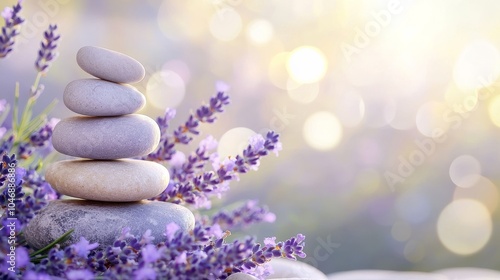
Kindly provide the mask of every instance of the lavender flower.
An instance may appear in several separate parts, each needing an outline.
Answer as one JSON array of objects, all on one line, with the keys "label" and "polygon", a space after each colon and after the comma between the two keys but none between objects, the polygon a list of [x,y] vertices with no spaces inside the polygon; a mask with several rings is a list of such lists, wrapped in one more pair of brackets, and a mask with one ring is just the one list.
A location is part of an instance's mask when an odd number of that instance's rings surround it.
[{"label": "lavender flower", "polygon": [[36,149],[46,147],[50,144],[51,139],[53,130],[55,126],[59,121],[59,119],[53,118],[47,122],[37,131],[36,131],[29,136],[29,142],[23,142],[19,144],[18,153],[21,158],[26,159],[32,155]]},{"label": "lavender flower", "polygon": [[175,147],[176,144],[189,144],[193,138],[190,134],[194,135],[198,135],[200,132],[198,128],[200,122],[205,123],[213,123],[216,119],[215,114],[223,112],[225,106],[229,104],[229,98],[224,91],[218,91],[216,95],[210,98],[209,105],[203,105],[197,109],[195,113],[190,115],[185,123],[177,128],[172,135],[167,134],[168,122],[174,117],[176,111],[167,110],[164,117],[156,119],[162,132],[160,143],[156,151],[145,157],[146,160],[161,161],[169,161],[176,152]]},{"label": "lavender flower", "polygon": [[275,221],[276,217],[273,213],[269,212],[268,207],[262,207],[258,206],[258,202],[255,200],[250,200],[242,206],[230,212],[225,211],[223,210],[214,215],[211,220],[213,222],[210,224],[216,224],[220,225],[222,229],[231,230],[241,228],[245,228],[253,224],[261,222],[269,222],[271,223]]},{"label": "lavender flower", "polygon": [[0,58],[6,57],[12,50],[13,46],[15,43],[15,39],[19,34],[19,27],[24,21],[23,17],[22,19],[19,14],[22,8],[21,5],[21,1],[20,1],[11,8],[9,7],[5,8],[1,14],[5,21],[5,26],[1,28],[0,41]]},{"label": "lavender flower", "polygon": [[[266,139],[259,135],[251,139],[249,146],[244,150],[242,155],[238,155],[235,159],[227,158],[221,162],[217,156],[209,157],[205,152],[205,146],[215,147],[213,143],[208,144],[204,143],[195,151],[181,167],[174,167],[172,171],[173,177],[164,191],[152,200],[166,201],[176,203],[186,203],[198,208],[204,207],[209,208],[211,204],[209,198],[213,196],[219,197],[229,189],[229,182],[238,179],[238,174],[248,172],[248,170],[257,170],[260,163],[260,158],[271,152],[277,153],[281,148],[281,144],[279,141],[279,135],[271,131],[266,134]],[[213,171],[203,171],[204,163],[209,159],[212,161]]]},{"label": "lavender flower", "polygon": [[95,277],[93,273],[90,271],[85,269],[83,270],[71,270],[67,272],[65,276],[66,276],[68,280],[91,280],[95,279]]},{"label": "lavender flower", "polygon": [[57,47],[57,42],[61,36],[56,34],[57,29],[57,25],[49,25],[49,27],[44,33],[44,41],[41,42],[41,46],[38,52],[38,57],[35,63],[35,66],[38,72],[45,73],[48,69],[52,61],[55,60],[58,55],[59,54],[55,51]]},{"label": "lavender flower", "polygon": [[[244,228],[254,223],[274,221],[275,217],[266,207],[258,206],[256,201],[250,201],[232,211],[221,211],[211,217],[199,216],[193,231],[183,232],[176,223],[166,225],[163,240],[155,240],[149,229],[141,236],[133,236],[128,228],[123,229],[112,245],[101,247],[81,237],[79,242],[63,248],[58,244],[43,253],[33,256],[32,249],[25,246],[21,237],[16,253],[19,257],[17,274],[7,271],[7,267],[0,266],[0,272],[5,279],[66,279],[81,280],[98,278],[103,279],[224,279],[233,273],[242,272],[249,273],[263,279],[271,274],[270,267],[266,264],[273,258],[289,258],[306,257],[303,251],[304,235],[299,235],[283,242],[277,242],[275,237],[265,239],[262,246],[252,236],[227,242],[229,231]],[[228,190],[230,181],[238,179],[238,175],[258,168],[260,159],[272,152],[277,153],[281,148],[278,134],[272,132],[252,138],[248,147],[237,157],[220,159],[214,151],[219,143],[211,136],[202,140],[195,151],[187,155],[175,149],[175,145],[191,143],[193,135],[199,134],[199,122],[215,122],[215,113],[222,112],[229,99],[224,94],[224,85],[218,85],[218,95],[212,97],[208,105],[203,105],[181,126],[171,136],[167,131],[170,122],[176,111],[168,110],[163,117],[156,119],[161,127],[163,146],[155,153],[148,156],[149,160],[170,161],[172,178],[165,191],[154,199],[186,204],[196,207],[209,207],[212,197],[221,195]],[[32,218],[52,200],[61,198],[37,171],[37,167],[17,168],[15,170],[15,184],[14,197],[17,221],[13,225],[17,236],[22,236],[22,231]],[[57,120],[52,119],[33,132],[25,133],[21,141],[15,143],[12,137],[5,139],[0,148],[2,159],[0,166],[0,204],[4,210],[9,194],[4,184],[17,161],[27,159],[39,148],[49,146],[53,128]],[[8,252],[9,225],[5,215],[0,218],[0,262],[5,263]],[[13,147],[18,149],[18,157],[8,154]],[[32,100],[36,99],[41,91],[32,91]],[[38,65],[40,73],[48,68]],[[31,262],[27,260],[29,251],[32,253]]]}]

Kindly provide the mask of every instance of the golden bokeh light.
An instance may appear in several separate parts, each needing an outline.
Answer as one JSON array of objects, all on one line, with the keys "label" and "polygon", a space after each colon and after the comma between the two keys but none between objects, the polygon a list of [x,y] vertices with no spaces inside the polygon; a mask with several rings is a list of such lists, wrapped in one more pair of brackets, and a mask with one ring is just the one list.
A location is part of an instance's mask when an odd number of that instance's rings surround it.
[{"label": "golden bokeh light", "polygon": [[293,79],[289,79],[287,84],[288,96],[294,101],[298,103],[305,104],[313,102],[319,95],[320,89],[319,83],[297,84]]},{"label": "golden bokeh light", "polygon": [[459,199],[452,202],[445,207],[439,216],[437,224],[437,231],[439,239],[444,246],[450,251],[459,255],[468,255],[473,254],[481,250],[488,242],[492,234],[492,218],[487,208],[481,203],[475,200],[469,199]]},{"label": "golden bokeh light", "polygon": [[272,84],[277,87],[281,89],[287,90],[289,86],[289,79],[290,77],[287,70],[287,61],[289,60],[290,54],[289,52],[282,52],[275,55],[271,60],[269,64],[268,73],[269,78]]},{"label": "golden bokeh light", "polygon": [[249,143],[249,139],[257,133],[252,130],[245,127],[237,127],[229,130],[223,134],[220,138],[218,147],[217,151],[220,158],[222,160],[228,157],[234,157],[237,155],[242,154],[243,150],[247,147]]},{"label": "golden bokeh light", "polygon": [[468,155],[461,155],[453,160],[451,164],[449,169],[449,173],[450,177],[454,184],[460,187],[464,188],[468,188],[473,186],[481,177],[481,165],[477,159],[472,156]]},{"label": "golden bokeh light", "polygon": [[250,22],[247,27],[246,34],[248,41],[256,45],[263,45],[269,42],[273,37],[274,33],[274,29],[271,23],[264,19],[255,19]]},{"label": "golden bokeh light", "polygon": [[292,51],[289,58],[287,62],[287,68],[288,72],[293,79],[298,83],[312,83],[320,81],[325,75],[327,68],[327,63],[326,58],[322,52],[318,48],[310,46],[302,46]]},{"label": "golden bokeh light", "polygon": [[416,119],[416,126],[419,132],[423,135],[429,137],[436,137],[436,132],[444,133],[449,129],[451,121],[450,120],[452,112],[446,104],[440,102],[430,101],[420,106],[417,112]]},{"label": "golden bokeh light", "polygon": [[355,92],[349,91],[341,91],[335,100],[335,111],[336,115],[343,126],[348,127],[354,127],[360,124],[363,119],[365,112],[365,104],[361,96]]},{"label": "golden bokeh light", "polygon": [[463,50],[458,58],[454,68],[453,77],[455,82],[459,88],[466,90],[472,90],[487,86],[494,82],[500,76],[500,55],[496,47],[489,42],[483,40],[469,43]]},{"label": "golden bokeh light", "polygon": [[453,199],[474,199],[484,204],[492,214],[497,209],[500,196],[498,188],[492,181],[484,177],[480,177],[475,184],[468,188],[457,187],[454,192]]},{"label": "golden bokeh light", "polygon": [[500,127],[500,95],[497,95],[496,97],[495,95],[489,103],[488,110],[489,117],[492,122],[495,126]]},{"label": "golden bokeh light", "polygon": [[342,137],[342,128],[338,120],[335,115],[329,112],[325,111],[321,111],[313,114],[307,118],[304,124],[303,129],[303,135],[307,143],[313,148],[319,150],[327,150],[332,149],[338,145]]},{"label": "golden bokeh light", "polygon": [[212,16],[210,20],[209,27],[211,34],[217,39],[223,41],[231,41],[235,39],[240,33],[242,29],[242,18],[235,9],[228,8],[215,12]]},{"label": "golden bokeh light", "polygon": [[392,225],[391,232],[392,237],[396,240],[402,242],[409,240],[412,234],[412,229],[410,224],[405,221],[401,220],[397,221]]},{"label": "golden bokeh light", "polygon": [[175,72],[168,70],[157,72],[150,77],[147,83],[146,90],[146,96],[150,105],[160,109],[171,108],[175,108],[181,103],[184,98],[185,92],[185,83],[181,77]]}]

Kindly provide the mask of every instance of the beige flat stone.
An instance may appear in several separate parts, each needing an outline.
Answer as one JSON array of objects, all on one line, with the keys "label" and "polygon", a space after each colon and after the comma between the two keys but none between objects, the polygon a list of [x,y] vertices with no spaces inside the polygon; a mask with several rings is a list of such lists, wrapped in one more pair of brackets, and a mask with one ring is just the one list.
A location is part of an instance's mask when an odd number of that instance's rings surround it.
[{"label": "beige flat stone", "polygon": [[128,159],[116,160],[109,160],[103,161],[78,159],[80,160],[69,160],[56,162],[50,165],[47,169],[45,177],[54,189],[63,194],[74,197],[90,200],[116,202],[122,202],[137,201],[154,197],[162,192],[167,186],[170,178],[168,170],[160,164],[148,161]]}]

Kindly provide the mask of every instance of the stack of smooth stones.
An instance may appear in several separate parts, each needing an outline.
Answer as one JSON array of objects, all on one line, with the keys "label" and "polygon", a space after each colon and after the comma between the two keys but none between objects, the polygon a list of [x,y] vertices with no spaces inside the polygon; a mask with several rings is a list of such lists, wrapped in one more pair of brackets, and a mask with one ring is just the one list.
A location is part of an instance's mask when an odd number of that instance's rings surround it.
[{"label": "stack of smooth stones", "polygon": [[166,224],[174,221],[184,232],[194,229],[194,215],[186,208],[172,203],[144,200],[160,194],[167,186],[169,181],[169,172],[163,165],[154,162],[132,159],[146,155],[156,148],[160,140],[160,130],[155,121],[145,115],[134,114],[145,105],[145,97],[128,83],[140,82],[145,74],[144,67],[136,60],[123,54],[102,48],[88,46],[80,49],[77,54],[77,63],[83,70],[97,78],[76,80],[69,83],[64,92],[64,103],[71,111],[84,116],[76,116],[61,120],[54,129],[52,139],[53,147],[62,154],[80,158],[60,161],[50,165],[46,172],[46,179],[56,191],[72,198],[53,201],[30,222],[25,231],[26,239],[31,246],[41,249],[71,229],[75,230],[66,244],[77,242],[82,236],[91,242],[98,242],[101,247],[112,244],[123,228],[129,227],[132,234],[141,235],[147,230],[151,230],[156,242],[162,242]]}]

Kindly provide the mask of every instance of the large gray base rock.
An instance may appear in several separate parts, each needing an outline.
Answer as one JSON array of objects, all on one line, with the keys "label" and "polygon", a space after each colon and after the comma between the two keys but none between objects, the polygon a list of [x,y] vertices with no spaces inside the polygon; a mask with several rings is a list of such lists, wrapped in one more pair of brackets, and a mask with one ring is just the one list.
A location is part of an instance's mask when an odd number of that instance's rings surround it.
[{"label": "large gray base rock", "polygon": [[166,240],[164,235],[167,223],[175,222],[182,231],[193,231],[195,220],[191,211],[180,205],[165,202],[151,201],[144,201],[129,203],[118,203],[77,200],[58,200],[52,202],[30,221],[24,232],[25,237],[29,245],[37,249],[44,247],[69,230],[74,229],[70,239],[62,245],[68,245],[79,241],[81,235],[92,243],[98,242],[100,247],[111,245],[125,227],[129,227],[132,235],[141,236],[146,230],[151,229],[151,235],[155,237],[153,244]]}]

